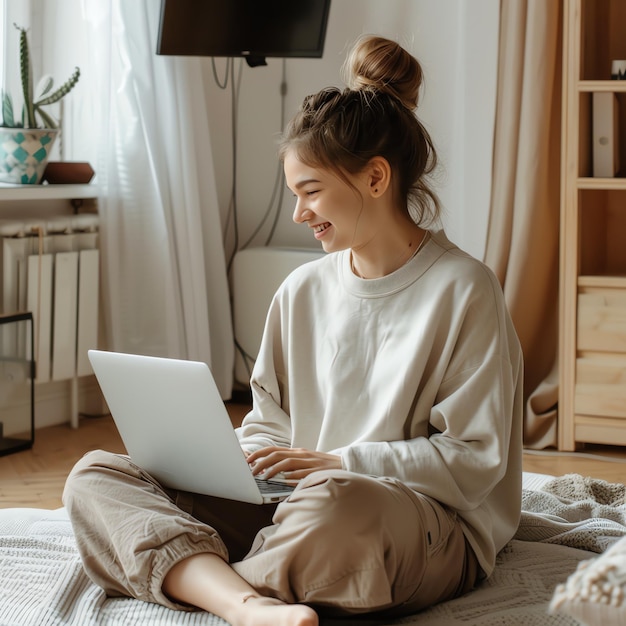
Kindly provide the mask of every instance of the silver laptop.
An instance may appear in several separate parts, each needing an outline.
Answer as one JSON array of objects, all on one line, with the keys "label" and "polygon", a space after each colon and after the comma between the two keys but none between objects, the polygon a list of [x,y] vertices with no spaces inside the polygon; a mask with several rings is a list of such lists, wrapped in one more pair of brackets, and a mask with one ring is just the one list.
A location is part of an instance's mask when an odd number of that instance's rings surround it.
[{"label": "silver laptop", "polygon": [[108,406],[127,451],[134,462],[149,473],[166,487],[224,498],[259,504],[280,501],[289,495],[294,487],[283,482],[271,480],[265,481],[254,477],[236,436],[231,421],[208,366],[202,362],[153,357],[94,350],[89,350],[88,356]]}]

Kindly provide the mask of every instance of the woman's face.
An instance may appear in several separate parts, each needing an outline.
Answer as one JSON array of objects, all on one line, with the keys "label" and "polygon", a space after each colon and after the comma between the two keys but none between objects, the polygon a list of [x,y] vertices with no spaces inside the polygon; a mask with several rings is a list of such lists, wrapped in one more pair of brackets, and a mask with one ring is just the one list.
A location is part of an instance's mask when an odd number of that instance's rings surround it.
[{"label": "woman's face", "polygon": [[291,150],[284,159],[284,169],[287,185],[297,199],[293,215],[294,222],[308,225],[316,239],[321,242],[323,248],[327,253],[350,248],[357,248],[365,244],[373,235],[371,226],[368,219],[368,176],[364,174],[347,175],[354,188],[349,185],[331,170],[309,166],[301,162]]}]

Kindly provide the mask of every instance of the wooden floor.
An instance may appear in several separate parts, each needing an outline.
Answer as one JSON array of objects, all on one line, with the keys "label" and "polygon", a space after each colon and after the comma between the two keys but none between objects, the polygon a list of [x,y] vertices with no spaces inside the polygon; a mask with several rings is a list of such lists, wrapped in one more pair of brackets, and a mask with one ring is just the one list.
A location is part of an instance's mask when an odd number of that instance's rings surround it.
[{"label": "wooden floor", "polygon": [[[55,426],[38,430],[33,449],[0,457],[0,508],[17,507],[29,507],[53,509],[62,506],[61,496],[66,477],[74,464],[86,451],[99,448],[121,452],[125,451],[111,417],[101,418],[82,418],[78,429],[73,429],[68,425]],[[614,482],[626,483],[626,447],[587,446],[584,453],[569,454],[553,452],[524,453],[524,471],[558,475],[577,473]],[[238,424],[248,407],[244,405],[227,404],[233,423]]]}]

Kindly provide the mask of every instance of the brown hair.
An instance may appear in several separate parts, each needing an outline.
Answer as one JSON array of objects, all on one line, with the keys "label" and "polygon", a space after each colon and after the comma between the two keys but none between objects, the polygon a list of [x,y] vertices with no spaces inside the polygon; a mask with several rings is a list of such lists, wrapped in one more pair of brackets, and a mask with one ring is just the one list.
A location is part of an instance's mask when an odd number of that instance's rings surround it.
[{"label": "brown hair", "polygon": [[440,211],[439,201],[428,180],[437,165],[436,152],[429,134],[414,113],[423,77],[419,62],[397,43],[379,36],[365,35],[356,42],[348,55],[343,70],[347,89],[329,87],[305,98],[299,110],[287,126],[280,143],[279,152],[283,159],[288,151],[294,150],[300,160],[309,165],[333,170],[347,183],[346,173],[355,174],[361,171],[374,156],[382,156],[389,162],[393,172],[394,190],[415,222],[423,226],[438,220]]}]

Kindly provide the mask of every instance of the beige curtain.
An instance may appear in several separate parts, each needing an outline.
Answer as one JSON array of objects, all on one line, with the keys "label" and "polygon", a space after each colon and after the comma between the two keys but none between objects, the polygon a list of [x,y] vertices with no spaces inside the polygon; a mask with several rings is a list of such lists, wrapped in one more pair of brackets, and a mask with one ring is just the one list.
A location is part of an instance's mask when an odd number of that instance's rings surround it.
[{"label": "beige curtain", "polygon": [[562,0],[501,0],[499,59],[492,195],[485,261],[496,273],[500,281],[523,348],[525,360],[525,408],[524,441],[526,447],[541,448],[557,445],[558,360],[558,281],[560,156]]}]

